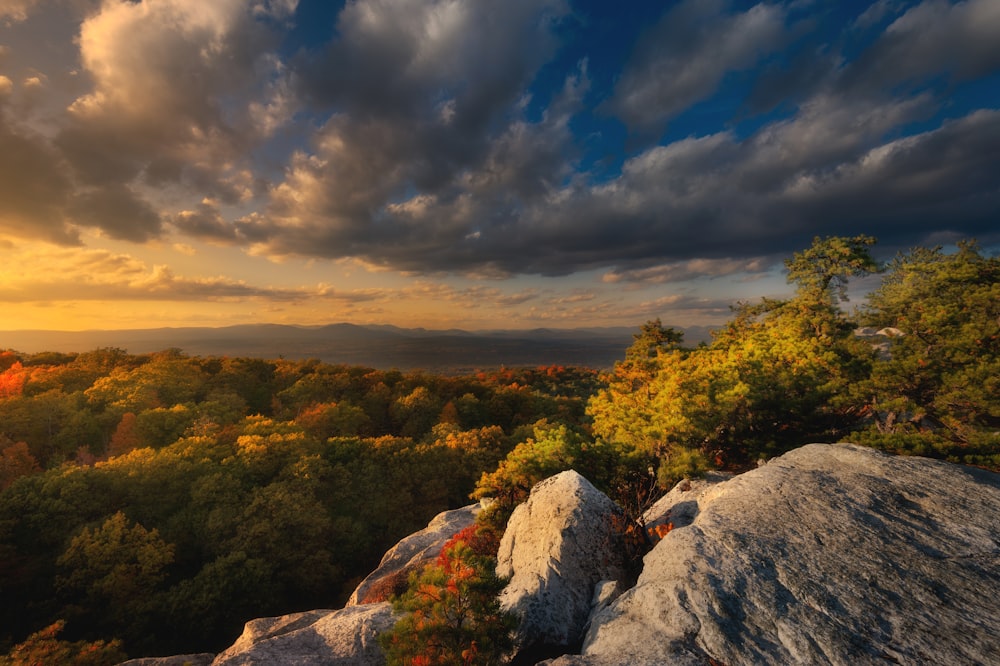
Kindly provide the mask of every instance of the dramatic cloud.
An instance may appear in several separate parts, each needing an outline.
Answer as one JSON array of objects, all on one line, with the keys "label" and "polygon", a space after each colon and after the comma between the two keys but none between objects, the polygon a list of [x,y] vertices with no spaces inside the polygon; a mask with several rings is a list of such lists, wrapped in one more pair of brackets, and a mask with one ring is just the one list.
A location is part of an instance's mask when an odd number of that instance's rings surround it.
[{"label": "dramatic cloud", "polygon": [[67,222],[64,208],[70,197],[70,181],[66,167],[57,152],[48,145],[44,138],[32,132],[16,131],[7,124],[4,109],[0,106],[0,195],[0,232],[23,238],[41,238],[62,243],[73,243],[77,241],[77,233]]},{"label": "dramatic cloud", "polygon": [[[373,264],[420,272],[453,271],[492,275],[516,273],[563,274],[592,267],[646,265],[665,260],[770,254],[800,247],[815,235],[864,230],[879,234],[879,215],[889,215],[888,242],[914,243],[944,216],[969,212],[951,180],[929,178],[914,161],[911,179],[927,179],[922,197],[943,203],[918,214],[907,229],[891,221],[915,209],[902,187],[873,192],[857,174],[844,181],[874,151],[893,147],[892,135],[937,113],[941,101],[931,89],[891,98],[853,80],[863,60],[827,71],[789,117],[766,123],[745,137],[729,131],[682,139],[644,149],[625,161],[617,177],[596,182],[574,169],[579,147],[570,125],[584,110],[590,83],[586,68],[573,75],[537,119],[530,119],[515,106],[490,106],[509,110],[498,132],[467,122],[462,99],[449,93],[464,67],[473,72],[483,66],[473,53],[441,68],[424,65],[440,52],[439,40],[455,45],[455,32],[466,34],[464,20],[479,24],[456,3],[425,3],[425,13],[389,20],[376,5],[356,4],[340,18],[343,34],[365,34],[366,42],[346,40],[330,51],[346,62],[366,62],[357,52],[393,41],[394,46],[365,67],[333,68],[325,101],[341,108],[320,131],[314,149],[294,155],[284,181],[273,189],[269,209],[244,219],[239,228],[261,253],[360,257]],[[721,3],[683,3],[673,8],[641,39],[606,105],[639,129],[653,127],[712,94],[727,73],[751,68],[757,59],[782,47],[789,32],[785,8],[760,4],[740,13],[729,13]],[[914,15],[935,10],[952,23],[966,24],[972,14],[985,24],[992,18],[983,7],[917,6],[901,16],[869,50],[877,54],[904,54],[919,48],[941,57],[898,70],[893,83],[948,70],[954,62],[989,63],[991,45],[971,38],[967,55],[957,43],[921,45],[920,32],[904,28]],[[488,54],[495,71],[507,64],[514,74],[498,80],[519,82],[503,92],[509,102],[524,85],[524,57],[500,46]],[[996,191],[1000,171],[990,168],[958,192]],[[987,145],[969,149],[968,158],[955,154],[955,171],[960,172],[977,160],[996,161]],[[915,151],[936,140],[933,130],[908,137]],[[951,133],[983,131],[983,122],[953,126]],[[551,26],[530,21],[537,15],[525,10],[523,17],[535,29]],[[385,83],[374,91],[359,82],[375,78]],[[525,28],[512,20],[504,24],[515,36]],[[881,177],[869,167],[863,179],[876,181]],[[493,85],[480,94],[501,99]],[[970,232],[982,225],[970,219]]]},{"label": "dramatic cloud", "polygon": [[[11,254],[24,242],[45,241],[68,247],[180,248],[170,261],[197,257],[198,247],[225,248],[247,262],[284,261],[307,267],[326,288],[258,287],[230,277],[190,278],[192,262],[111,285],[121,293],[174,294],[181,298],[320,299],[362,292],[334,287],[345,259],[366,276],[433,279],[437,294],[379,282],[395,298],[518,312],[536,319],[626,311],[607,292],[774,276],[775,259],[808,244],[815,235],[871,233],[888,249],[975,234],[985,244],[1000,243],[1000,5],[994,0],[881,0],[862,6],[830,0],[745,3],[699,0],[622,7],[574,0],[511,0],[502,4],[465,0],[138,0],[0,0],[0,248]],[[680,288],[671,300],[636,295],[630,313],[665,308],[713,313],[717,300],[702,301]],[[475,289],[471,282],[566,277],[565,290],[525,286]]]},{"label": "dramatic cloud", "polygon": [[686,0],[666,12],[659,22],[642,36],[631,59],[618,80],[608,107],[635,130],[658,130],[664,122],[715,92],[726,73],[752,68],[761,57],[782,47],[785,36],[785,10],[779,5],[759,4],[742,13],[727,13],[727,3],[720,0]]},{"label": "dramatic cloud", "polygon": [[290,8],[285,4],[258,4],[251,9],[241,0],[219,0],[209,3],[193,0],[167,0],[133,3],[108,0],[81,25],[79,40],[81,63],[93,82],[93,91],[76,99],[69,108],[70,121],[57,140],[75,167],[79,178],[95,185],[127,182],[142,175],[156,184],[189,178],[205,183],[206,173],[218,178],[218,196],[231,194],[223,182],[233,162],[239,160],[253,144],[255,130],[264,135],[273,132],[276,114],[285,105],[281,69],[270,54],[277,37],[259,20],[262,16],[287,17]]},{"label": "dramatic cloud", "polygon": [[[7,148],[0,169],[16,170],[19,175],[5,183],[21,194],[4,202],[16,211],[0,219],[0,226],[30,236],[72,242],[78,237],[71,227],[96,227],[117,238],[141,242],[162,236],[166,187],[174,183],[234,204],[247,198],[245,166],[247,151],[274,132],[279,123],[287,120],[288,93],[280,65],[268,52],[278,43],[272,22],[290,18],[295,2],[246,3],[240,0],[205,3],[198,0],[157,0],[133,3],[107,0],[80,21],[78,39],[81,75],[91,82],[90,90],[70,101],[56,120],[56,132],[30,129],[36,121],[25,104],[31,88],[47,87],[44,73],[23,79],[20,108],[7,108],[0,138]],[[27,19],[27,2],[6,9],[19,20]],[[6,75],[0,88],[9,93],[14,86]],[[23,60],[22,53],[11,50],[11,59]],[[89,2],[73,5],[87,10]]]}]

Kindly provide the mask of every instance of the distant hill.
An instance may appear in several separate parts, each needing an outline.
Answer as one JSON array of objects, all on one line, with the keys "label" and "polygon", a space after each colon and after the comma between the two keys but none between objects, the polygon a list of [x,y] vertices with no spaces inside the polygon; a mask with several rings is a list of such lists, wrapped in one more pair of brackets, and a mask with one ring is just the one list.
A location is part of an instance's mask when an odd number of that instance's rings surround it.
[{"label": "distant hill", "polygon": [[[0,331],[0,347],[27,353],[48,351],[82,352],[104,347],[118,347],[137,355],[176,347],[191,356],[217,356],[302,359],[316,358],[325,362],[368,366],[378,369],[425,370],[439,372],[458,372],[503,366],[569,365],[606,369],[622,358],[638,327],[477,331],[409,329],[386,325],[366,326],[342,323],[315,327],[266,324],[208,328],[170,328],[69,332],[37,330]],[[692,345],[709,338],[708,329],[700,327],[685,329],[685,344]]]}]

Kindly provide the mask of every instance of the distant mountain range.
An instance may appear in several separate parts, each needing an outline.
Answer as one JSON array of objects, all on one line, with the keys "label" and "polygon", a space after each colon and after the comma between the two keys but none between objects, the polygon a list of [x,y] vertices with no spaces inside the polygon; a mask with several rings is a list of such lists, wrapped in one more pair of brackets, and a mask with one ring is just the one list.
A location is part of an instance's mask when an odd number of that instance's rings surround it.
[{"label": "distant mountain range", "polygon": [[[0,347],[26,353],[47,351],[82,352],[104,347],[118,347],[137,355],[176,347],[188,355],[300,359],[315,358],[326,362],[368,366],[378,369],[423,370],[438,372],[459,372],[505,366],[569,365],[605,369],[622,359],[638,327],[475,331],[410,329],[386,325],[358,325],[342,323],[315,327],[266,324],[233,326],[218,328],[170,328],[68,332],[39,330],[0,331]],[[694,345],[709,338],[709,329],[703,327],[677,328],[685,331],[685,344]]]}]

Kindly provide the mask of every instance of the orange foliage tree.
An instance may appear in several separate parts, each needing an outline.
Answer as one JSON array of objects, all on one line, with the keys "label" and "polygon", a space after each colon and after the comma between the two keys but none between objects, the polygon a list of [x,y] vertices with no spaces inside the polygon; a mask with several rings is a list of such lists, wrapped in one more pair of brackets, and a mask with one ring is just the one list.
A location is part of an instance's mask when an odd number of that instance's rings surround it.
[{"label": "orange foliage tree", "polygon": [[423,666],[442,665],[489,665],[503,663],[505,655],[512,647],[512,633],[517,624],[516,616],[501,609],[497,596],[507,582],[495,575],[496,535],[477,526],[473,526],[460,532],[445,544],[436,562],[427,566],[420,575],[412,574],[408,591],[393,600],[393,609],[404,614],[391,630],[379,637],[389,665]]},{"label": "orange foliage tree", "polygon": [[26,379],[28,374],[24,369],[20,361],[16,361],[0,374],[0,400],[15,397],[22,395]]},{"label": "orange foliage tree", "polygon": [[123,455],[140,446],[140,440],[136,426],[136,415],[132,412],[125,412],[122,417],[111,438],[107,451],[108,457]]},{"label": "orange foliage tree", "polygon": [[43,664],[63,664],[69,666],[102,666],[120,663],[127,656],[120,650],[120,641],[72,642],[56,638],[65,626],[65,621],[60,620],[27,637],[25,641],[17,645],[5,656],[0,656],[0,663],[4,666],[35,666]]}]

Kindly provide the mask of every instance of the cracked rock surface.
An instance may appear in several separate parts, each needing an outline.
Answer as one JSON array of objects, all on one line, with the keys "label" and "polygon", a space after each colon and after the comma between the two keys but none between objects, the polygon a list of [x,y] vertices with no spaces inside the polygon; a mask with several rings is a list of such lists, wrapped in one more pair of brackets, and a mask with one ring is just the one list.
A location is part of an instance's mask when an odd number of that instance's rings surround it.
[{"label": "cracked rock surface", "polygon": [[637,585],[592,618],[580,655],[557,658],[551,665],[672,664],[981,664],[996,663],[1000,652],[1000,476],[976,469],[915,457],[895,457],[848,444],[804,446],[740,476],[698,490],[691,524],[674,527],[647,556]]},{"label": "cracked rock surface", "polygon": [[575,471],[569,470],[538,483],[532,490],[529,499],[514,510],[500,544],[497,569],[498,575],[511,578],[500,596],[501,605],[522,617],[515,639],[519,649],[570,648],[578,644],[589,616],[598,582],[621,579],[624,574],[623,550],[620,541],[623,514],[618,506]]}]

